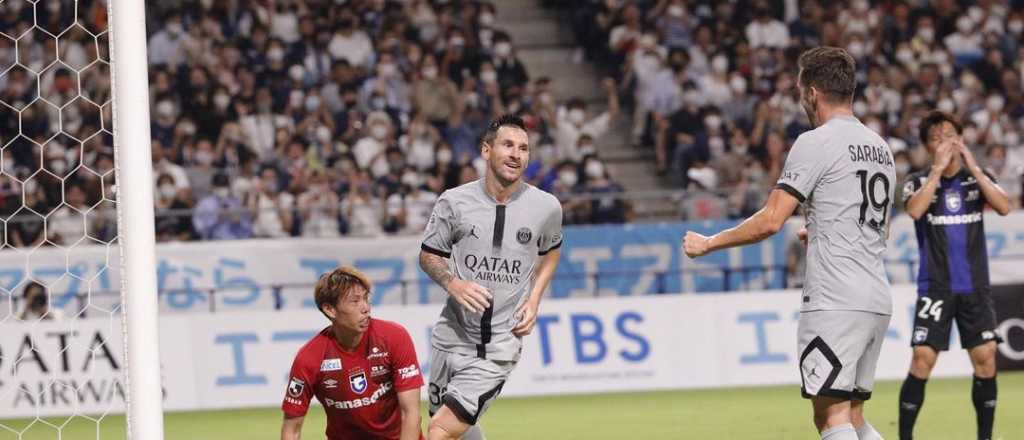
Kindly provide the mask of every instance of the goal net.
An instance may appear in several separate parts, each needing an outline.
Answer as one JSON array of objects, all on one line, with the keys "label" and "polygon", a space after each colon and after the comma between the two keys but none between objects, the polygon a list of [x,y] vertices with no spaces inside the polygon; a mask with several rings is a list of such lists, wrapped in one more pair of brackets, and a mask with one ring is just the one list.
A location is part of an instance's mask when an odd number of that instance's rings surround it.
[{"label": "goal net", "polygon": [[[159,364],[156,360],[156,290],[152,282],[152,182],[148,143],[148,109],[143,2],[118,1],[113,7],[100,0],[0,0],[0,227],[4,228],[0,257],[0,439],[125,438],[161,438]],[[149,348],[137,349],[146,338]]]}]

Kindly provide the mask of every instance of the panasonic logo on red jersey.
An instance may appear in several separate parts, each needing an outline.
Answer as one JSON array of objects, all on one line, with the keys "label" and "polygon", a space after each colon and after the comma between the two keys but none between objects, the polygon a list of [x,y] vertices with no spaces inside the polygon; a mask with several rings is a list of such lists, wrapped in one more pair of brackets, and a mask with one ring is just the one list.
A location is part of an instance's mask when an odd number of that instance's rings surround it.
[{"label": "panasonic logo on red jersey", "polygon": [[337,409],[354,409],[369,406],[377,403],[382,396],[392,389],[392,383],[388,382],[383,384],[370,396],[358,399],[339,401],[333,399],[327,398],[324,399],[325,406],[331,407]]}]

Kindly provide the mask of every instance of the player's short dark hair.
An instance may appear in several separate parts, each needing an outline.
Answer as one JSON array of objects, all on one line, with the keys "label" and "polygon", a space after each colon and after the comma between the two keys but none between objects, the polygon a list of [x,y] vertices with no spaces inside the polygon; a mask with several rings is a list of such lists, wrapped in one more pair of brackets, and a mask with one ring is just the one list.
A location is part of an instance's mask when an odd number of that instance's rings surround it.
[{"label": "player's short dark hair", "polygon": [[498,130],[502,127],[508,126],[517,128],[526,131],[525,123],[521,117],[510,114],[506,114],[498,117],[491,122],[483,136],[482,142],[492,145],[497,135]]},{"label": "player's short dark hair", "polygon": [[940,126],[945,122],[952,124],[957,134],[962,134],[963,129],[963,125],[956,117],[951,114],[937,110],[933,110],[926,115],[921,121],[919,125],[919,138],[922,145],[927,145],[928,139],[928,135],[932,128],[936,126]]},{"label": "player's short dark hair", "polygon": [[339,300],[343,298],[355,288],[360,287],[370,293],[372,284],[365,274],[356,268],[349,266],[341,266],[328,273],[321,275],[315,286],[314,293],[314,298],[318,309],[323,313],[323,307],[328,304],[335,306]]},{"label": "player's short dark hair", "polygon": [[800,69],[799,80],[801,86],[805,88],[813,87],[824,95],[827,101],[834,103],[848,103],[852,101],[856,86],[856,63],[852,56],[844,49],[835,47],[821,46],[803,52],[798,59],[798,65]]}]

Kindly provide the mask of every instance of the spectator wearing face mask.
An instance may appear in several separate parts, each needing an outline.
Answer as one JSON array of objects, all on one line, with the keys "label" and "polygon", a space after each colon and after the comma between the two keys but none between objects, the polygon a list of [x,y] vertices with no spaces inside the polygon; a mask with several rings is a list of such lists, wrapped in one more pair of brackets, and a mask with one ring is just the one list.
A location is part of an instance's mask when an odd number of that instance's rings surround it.
[{"label": "spectator wearing face mask", "polygon": [[47,228],[47,240],[57,245],[68,246],[75,244],[84,238],[86,231],[83,219],[83,213],[88,210],[86,189],[76,182],[71,182],[66,185],[66,203],[48,216],[46,220]]},{"label": "spectator wearing face mask", "polygon": [[400,190],[390,195],[387,200],[387,212],[388,218],[386,222],[392,231],[404,234],[415,234],[422,233],[430,216],[434,203],[437,199],[437,193],[423,189],[423,183],[419,174],[413,170],[407,168],[403,173],[401,179],[402,186]]},{"label": "spectator wearing face mask", "polygon": [[428,55],[423,58],[419,67],[419,74],[413,84],[413,106],[427,121],[437,127],[443,127],[450,117],[455,108],[458,92],[455,84],[445,75],[440,75],[439,67],[434,57]]},{"label": "spectator wearing face mask", "polygon": [[1004,188],[1008,195],[1012,209],[1020,208],[1024,200],[1022,200],[1022,194],[1024,182],[1024,167],[1018,164],[1012,164],[1007,161],[1007,148],[1003,145],[990,145],[986,151],[985,159],[988,168],[996,178],[1002,188]]},{"label": "spectator wearing face mask", "polygon": [[583,192],[593,195],[604,194],[600,197],[590,201],[589,224],[624,223],[628,220],[629,204],[617,195],[623,191],[623,187],[611,180],[606,171],[602,161],[592,155],[585,160],[583,168],[586,179]]},{"label": "spectator wearing face mask", "polygon": [[272,166],[265,166],[260,172],[259,178],[254,181],[254,190],[244,200],[246,207],[254,214],[253,231],[253,237],[277,238],[290,236],[294,222],[293,212],[295,205],[295,197],[287,191],[281,191],[281,180],[277,169]]},{"label": "spectator wearing face mask", "polygon": [[211,141],[205,138],[199,140],[196,144],[192,153],[191,165],[186,168],[186,173],[190,182],[196,182],[192,186],[192,190],[194,197],[201,199],[208,195],[210,190],[210,183],[217,169],[214,165],[217,158],[217,153]]},{"label": "spectator wearing face mask", "polygon": [[756,48],[762,47],[779,48],[786,48],[789,44],[789,30],[784,23],[774,17],[770,8],[767,5],[763,4],[755,7],[754,13],[755,19],[747,25],[745,32],[748,41],[751,47]]},{"label": "spectator wearing face mask", "polygon": [[156,66],[165,66],[174,71],[184,60],[183,45],[190,37],[185,32],[180,13],[176,11],[168,12],[163,22],[164,26],[150,37],[147,46],[147,52],[150,64]]},{"label": "spectator wearing face mask", "polygon": [[386,111],[391,110],[405,112],[410,111],[410,88],[391,53],[384,52],[379,54],[379,58],[375,67],[374,74],[364,82],[360,91],[360,96],[364,106],[376,111]]},{"label": "spectator wearing face mask", "polygon": [[551,171],[550,192],[562,202],[563,214],[563,224],[584,224],[589,221],[590,207],[590,200],[573,196],[577,193],[586,191],[579,184],[579,165],[572,161],[564,161]]},{"label": "spectator wearing face mask", "polygon": [[374,53],[372,43],[366,33],[359,27],[355,18],[346,16],[338,20],[336,30],[328,46],[328,51],[334,59],[344,59],[353,67],[368,69]]},{"label": "spectator wearing face mask", "polygon": [[252,234],[252,228],[251,215],[243,206],[240,199],[230,192],[228,175],[221,173],[213,175],[211,194],[200,200],[194,211],[192,220],[195,230],[203,240],[224,240],[249,238]]},{"label": "spectator wearing face mask", "polygon": [[352,153],[356,161],[357,166],[361,169],[369,169],[375,177],[383,176],[389,170],[384,153],[392,145],[393,127],[391,120],[387,115],[381,112],[372,112],[367,118],[363,135],[352,148]]},{"label": "spectator wearing face mask", "polygon": [[501,89],[505,90],[512,87],[524,87],[529,80],[529,76],[524,65],[514,52],[512,42],[508,35],[503,33],[499,33],[494,38],[492,63],[494,68],[494,78],[490,77],[491,73],[481,72],[480,79],[485,82],[496,80]]},{"label": "spectator wearing face mask", "polygon": [[190,191],[178,189],[175,185],[172,176],[165,174],[158,175],[155,191],[155,217],[156,241],[160,242],[190,240],[193,236],[192,225],[188,213],[193,207]]},{"label": "spectator wearing face mask", "polygon": [[557,110],[554,138],[561,158],[579,160],[580,155],[576,148],[580,136],[585,133],[596,139],[602,138],[609,129],[612,122],[619,114],[619,107],[618,92],[615,81],[610,78],[605,78],[602,83],[607,93],[608,110],[596,116],[588,117],[586,105],[580,98],[571,99],[566,106]]},{"label": "spectator wearing face mask", "polygon": [[383,232],[383,225],[386,214],[384,205],[374,192],[374,188],[371,177],[364,171],[357,173],[351,185],[350,191],[341,203],[341,211],[348,225],[348,235],[363,237],[380,236]]},{"label": "spectator wearing face mask", "polygon": [[302,237],[310,237],[327,238],[340,236],[340,232],[338,220],[339,210],[339,199],[336,193],[330,190],[326,177],[322,172],[314,172],[309,180],[308,190],[299,195],[297,203],[302,220]]}]

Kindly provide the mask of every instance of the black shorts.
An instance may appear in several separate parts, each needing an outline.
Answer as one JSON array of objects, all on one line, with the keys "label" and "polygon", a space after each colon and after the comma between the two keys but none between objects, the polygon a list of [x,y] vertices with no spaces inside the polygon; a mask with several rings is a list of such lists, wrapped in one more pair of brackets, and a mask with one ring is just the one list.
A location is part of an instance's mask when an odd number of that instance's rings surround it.
[{"label": "black shorts", "polygon": [[962,348],[969,349],[991,341],[1002,342],[995,330],[997,326],[993,301],[990,295],[986,293],[955,294],[951,292],[920,293],[915,310],[914,327],[911,339],[911,346],[929,346],[938,351],[948,351],[951,335],[951,321],[956,320]]}]

